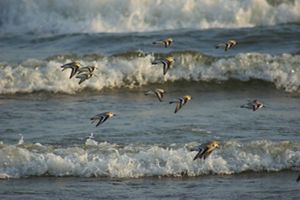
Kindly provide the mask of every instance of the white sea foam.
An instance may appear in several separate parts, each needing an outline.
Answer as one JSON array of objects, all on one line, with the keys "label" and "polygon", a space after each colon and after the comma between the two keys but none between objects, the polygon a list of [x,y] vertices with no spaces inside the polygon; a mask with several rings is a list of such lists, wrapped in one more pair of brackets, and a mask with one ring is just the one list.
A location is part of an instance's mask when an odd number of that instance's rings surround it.
[{"label": "white sea foam", "polygon": [[123,57],[105,57],[102,59],[94,61],[80,61],[83,66],[88,65],[94,65],[98,68],[95,71],[95,76],[79,85],[76,78],[69,79],[70,71],[66,70],[62,72],[60,66],[70,61],[61,62],[54,60],[46,61],[33,59],[25,61],[17,66],[6,65],[1,67],[0,80],[0,94],[4,94],[22,92],[28,93],[38,91],[58,92],[71,94],[82,90],[87,87],[96,90],[101,90],[104,88],[114,88],[125,87],[132,88],[137,87],[151,83],[162,83],[165,81],[189,80],[198,81],[225,81],[231,79],[243,81],[247,81],[251,79],[256,79],[271,82],[278,88],[283,89],[288,92],[299,92],[300,84],[300,56],[287,54],[278,55],[274,55],[254,53],[248,53],[229,58],[206,58],[199,54],[183,54],[175,55],[176,62],[171,70],[164,77],[161,65],[151,65],[151,61],[155,58],[150,55],[143,57],[137,57],[128,59]]},{"label": "white sea foam", "polygon": [[260,172],[263,171],[279,171],[285,169],[291,170],[295,167],[300,166],[300,154],[299,145],[287,141],[277,142],[263,140],[247,143],[240,143],[237,141],[232,141],[224,142],[221,148],[216,150],[205,160],[197,160],[193,161],[196,152],[190,152],[185,146],[189,146],[190,144],[166,147],[160,147],[156,145],[141,146],[129,145],[121,148],[116,145],[105,142],[94,146],[59,148],[43,146],[30,145],[19,147],[12,145],[3,145],[0,149],[0,178],[18,178],[32,176],[64,176],[87,177],[107,177],[134,178],[150,176],[198,176],[206,174],[235,174],[250,171]]},{"label": "white sea foam", "polygon": [[57,34],[68,33],[107,32],[137,32],[185,28],[238,27],[248,27],[260,25],[272,25],[281,23],[300,22],[300,0],[286,0],[279,3],[271,3],[267,0],[203,0],[139,0],[91,0],[87,1],[79,0],[74,1],[64,0],[29,0],[25,1],[13,0],[2,0],[0,3],[0,27],[1,32],[12,32],[17,33],[32,32],[46,34],[59,33]]}]

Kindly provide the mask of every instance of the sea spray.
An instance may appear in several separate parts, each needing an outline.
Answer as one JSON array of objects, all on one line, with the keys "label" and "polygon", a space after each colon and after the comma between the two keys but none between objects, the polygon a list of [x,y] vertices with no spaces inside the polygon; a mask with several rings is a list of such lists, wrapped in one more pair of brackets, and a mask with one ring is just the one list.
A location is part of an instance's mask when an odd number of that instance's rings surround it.
[{"label": "sea spray", "polygon": [[133,178],[155,176],[200,176],[206,174],[236,174],[248,171],[263,172],[268,172],[284,170],[293,170],[294,167],[300,165],[300,157],[299,144],[294,143],[287,141],[281,141],[259,140],[248,142],[241,142],[234,140],[229,141],[223,141],[221,148],[216,150],[205,160],[192,160],[196,152],[189,151],[189,147],[194,144],[183,144],[164,146],[157,144],[146,145],[140,144],[130,144],[122,146],[106,142],[99,143],[95,140],[94,145],[84,145],[65,147],[29,144],[24,144],[21,146],[2,144],[0,148],[0,177],[7,178],[19,178],[31,176],[58,176],[62,177],[66,176],[83,177],[106,177]]},{"label": "sea spray", "polygon": [[104,88],[119,88],[121,87],[134,88],[153,83],[165,83],[167,80],[173,82],[183,80],[188,81],[225,82],[229,80],[245,81],[254,80],[266,81],[274,84],[278,89],[282,89],[288,92],[299,92],[300,80],[300,72],[299,68],[300,62],[300,56],[288,54],[274,55],[258,53],[240,53],[233,57],[214,57],[195,52],[173,52],[176,62],[164,77],[162,66],[158,65],[151,65],[151,61],[156,58],[152,55],[147,55],[131,54],[129,58],[123,55],[119,56],[98,56],[96,60],[84,59],[79,60],[82,66],[93,65],[96,67],[95,73],[97,77],[93,77],[80,85],[78,83],[79,80],[75,78],[69,79],[70,70],[61,71],[60,66],[68,62],[72,61],[72,59],[59,59],[54,58],[45,60],[31,59],[25,61],[17,65],[10,65],[8,64],[1,66],[0,81],[0,94],[29,93],[39,91],[58,93],[74,94],[88,88],[93,90],[100,91]]}]

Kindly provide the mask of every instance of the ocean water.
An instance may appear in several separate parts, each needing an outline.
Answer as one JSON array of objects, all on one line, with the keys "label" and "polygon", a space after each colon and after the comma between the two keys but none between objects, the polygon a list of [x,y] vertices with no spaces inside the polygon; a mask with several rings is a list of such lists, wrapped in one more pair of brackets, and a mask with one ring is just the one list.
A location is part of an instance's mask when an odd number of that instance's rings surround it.
[{"label": "ocean water", "polygon": [[[272,1],[263,0],[225,1],[193,0],[186,1],[176,0],[148,0],[134,1],[112,0],[71,1],[1,0],[0,6],[0,199],[231,199],[300,199],[299,184],[296,180],[300,173],[300,4],[300,0]],[[92,65],[96,67],[95,76],[79,85],[76,78],[69,79],[70,71],[61,71],[61,65],[76,60],[83,66]],[[192,160],[197,152],[190,152],[190,148],[217,139],[222,145],[205,160]],[[175,58],[175,63],[164,77],[162,65],[151,65],[154,59],[171,55]],[[111,111],[118,114],[97,127],[89,121],[92,116],[105,111]],[[174,114],[175,105],[168,102],[186,94],[194,97],[178,113]],[[255,112],[239,107],[249,100],[258,99],[265,103],[265,107]],[[161,87],[167,91],[162,103],[154,96],[145,96],[144,91]],[[238,46],[225,51],[214,46],[230,39],[238,40]],[[169,48],[152,45],[152,41],[172,37],[175,43]]]}]

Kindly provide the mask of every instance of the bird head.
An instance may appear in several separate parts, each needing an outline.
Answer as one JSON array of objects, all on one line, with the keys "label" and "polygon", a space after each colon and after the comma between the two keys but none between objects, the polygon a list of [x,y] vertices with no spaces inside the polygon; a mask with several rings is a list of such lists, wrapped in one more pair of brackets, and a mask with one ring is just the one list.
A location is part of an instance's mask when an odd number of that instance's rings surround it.
[{"label": "bird head", "polygon": [[211,144],[211,146],[215,148],[219,148],[220,146],[220,142],[216,141],[213,141]]},{"label": "bird head", "polygon": [[74,61],[74,65],[79,68],[80,67],[80,63],[76,61],[75,63]]},{"label": "bird head", "polygon": [[170,62],[174,62],[175,60],[173,56],[169,56],[165,59]]},{"label": "bird head", "polygon": [[183,97],[186,99],[189,100],[193,99],[192,98],[192,96],[188,95],[187,95]]}]

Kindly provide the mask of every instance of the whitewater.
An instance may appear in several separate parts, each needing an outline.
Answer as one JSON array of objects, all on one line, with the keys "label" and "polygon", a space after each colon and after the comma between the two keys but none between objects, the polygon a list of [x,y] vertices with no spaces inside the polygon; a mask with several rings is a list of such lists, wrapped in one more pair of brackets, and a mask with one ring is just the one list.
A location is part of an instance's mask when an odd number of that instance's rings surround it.
[{"label": "whitewater", "polygon": [[67,0],[42,1],[36,0],[23,1],[13,0],[2,0],[0,3],[0,33],[25,34],[23,33],[46,34],[92,33],[101,32],[137,32],[170,30],[187,28],[196,29],[221,28],[235,28],[273,25],[285,23],[299,23],[300,19],[300,0],[285,0],[281,2],[264,0],[247,0],[243,1],[233,0],[218,0],[214,1],[206,0],[189,0],[185,1],[177,0],[139,0],[122,1],[120,0],[91,0],[87,2],[77,0],[71,2]]},{"label": "whitewater", "polygon": [[130,144],[125,146],[103,142],[99,143],[92,139],[87,139],[84,145],[69,147],[59,147],[43,145],[39,143],[35,144],[9,145],[2,143],[0,151],[0,178],[18,178],[32,176],[52,176],[101,177],[136,178],[141,177],[154,176],[198,176],[208,174],[216,174],[231,175],[249,171],[262,172],[266,171],[271,172],[290,169],[293,170],[295,166],[299,166],[300,162],[300,152],[297,144],[287,141],[275,142],[264,140],[247,143],[241,143],[237,141],[231,141],[223,142],[221,149],[214,152],[213,155],[205,160],[200,159],[193,162],[193,158],[196,153],[189,150],[195,143],[180,145],[173,144],[169,146],[155,145],[138,145]]},{"label": "whitewater", "polygon": [[7,64],[1,66],[2,72],[0,76],[0,94],[29,93],[43,91],[48,92],[73,94],[81,91],[87,88],[100,91],[104,88],[133,88],[149,84],[171,82],[182,80],[188,81],[223,82],[230,80],[246,81],[253,80],[259,80],[273,83],[278,89],[282,89],[288,92],[299,92],[300,80],[300,71],[298,66],[300,65],[300,56],[287,54],[275,55],[254,53],[240,54],[232,58],[217,58],[211,57],[198,53],[174,53],[176,62],[170,71],[166,76],[162,76],[162,66],[150,64],[156,58],[152,55],[142,56],[136,55],[129,58],[124,58],[123,56],[101,57],[93,61],[83,60],[79,60],[82,66],[94,65],[96,68],[95,74],[98,78],[93,78],[80,86],[78,80],[74,78],[69,80],[69,71],[62,72],[60,66],[73,60],[62,57],[58,60],[45,60],[29,59],[17,65],[11,65]]}]

